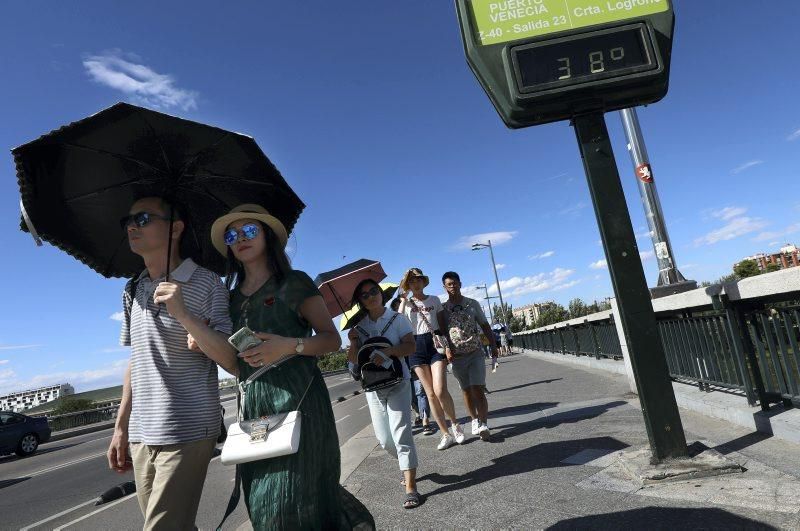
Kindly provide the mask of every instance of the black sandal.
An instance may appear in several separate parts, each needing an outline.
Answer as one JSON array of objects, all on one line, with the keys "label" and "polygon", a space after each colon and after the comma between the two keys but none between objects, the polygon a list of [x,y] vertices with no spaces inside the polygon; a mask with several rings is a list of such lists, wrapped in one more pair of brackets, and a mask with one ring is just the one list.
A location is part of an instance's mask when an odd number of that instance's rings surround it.
[{"label": "black sandal", "polygon": [[434,428],[429,424],[424,426],[423,425],[422,434],[425,435],[432,435],[434,432]]},{"label": "black sandal", "polygon": [[403,504],[403,509],[412,509],[417,507],[421,504],[420,496],[418,492],[414,491],[406,494]]}]

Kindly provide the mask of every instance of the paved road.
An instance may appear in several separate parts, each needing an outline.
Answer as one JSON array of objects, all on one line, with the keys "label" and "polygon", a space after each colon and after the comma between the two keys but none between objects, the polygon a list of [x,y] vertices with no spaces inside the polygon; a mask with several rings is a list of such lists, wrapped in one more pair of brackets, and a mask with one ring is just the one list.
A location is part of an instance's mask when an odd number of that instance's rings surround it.
[{"label": "paved road", "polygon": [[[141,517],[135,495],[100,506],[93,505],[99,494],[116,485],[133,479],[131,474],[118,475],[108,469],[105,454],[112,435],[111,429],[96,432],[42,445],[35,455],[26,459],[9,456],[0,459],[0,529],[77,529],[106,530],[141,529]],[[362,429],[370,422],[368,409],[363,395],[352,395],[361,387],[346,374],[330,375],[325,379],[333,405],[340,445]],[[214,529],[224,511],[232,487],[233,469],[222,465],[216,457],[211,462],[197,523],[201,529]],[[247,519],[243,503],[226,524],[226,528],[235,529]],[[230,400],[222,402],[226,410],[225,423],[229,425],[235,415],[235,403]]]}]

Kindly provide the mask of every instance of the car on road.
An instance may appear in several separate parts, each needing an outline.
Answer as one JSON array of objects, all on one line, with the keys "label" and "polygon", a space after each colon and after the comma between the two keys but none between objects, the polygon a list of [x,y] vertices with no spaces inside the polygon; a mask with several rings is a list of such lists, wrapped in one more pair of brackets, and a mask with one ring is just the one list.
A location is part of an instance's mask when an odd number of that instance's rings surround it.
[{"label": "car on road", "polygon": [[51,430],[45,417],[32,417],[9,411],[0,411],[0,455],[15,453],[22,458],[32,455],[41,443],[48,441],[51,435]]}]

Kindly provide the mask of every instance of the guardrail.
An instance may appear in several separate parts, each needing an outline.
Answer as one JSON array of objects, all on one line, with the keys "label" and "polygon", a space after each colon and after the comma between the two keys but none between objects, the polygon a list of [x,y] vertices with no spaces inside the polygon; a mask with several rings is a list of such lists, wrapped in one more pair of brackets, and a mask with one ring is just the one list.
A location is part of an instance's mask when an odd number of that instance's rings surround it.
[{"label": "guardrail", "polygon": [[[800,268],[776,272],[724,285],[719,285],[654,300],[653,304],[670,374],[673,379],[696,383],[700,388],[709,391],[720,388],[743,393],[751,406],[759,403],[764,410],[772,403],[782,401],[788,405],[800,406]],[[566,354],[622,359],[624,352],[620,342],[613,310],[567,321],[540,329],[515,333],[515,339],[523,348]]]}]

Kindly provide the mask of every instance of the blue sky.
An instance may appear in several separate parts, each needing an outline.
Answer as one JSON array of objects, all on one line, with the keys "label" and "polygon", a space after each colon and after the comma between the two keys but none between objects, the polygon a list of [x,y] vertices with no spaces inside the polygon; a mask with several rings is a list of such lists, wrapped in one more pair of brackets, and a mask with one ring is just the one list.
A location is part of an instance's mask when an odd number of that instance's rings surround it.
[{"label": "blue sky", "polygon": [[[493,239],[505,299],[516,306],[536,301],[604,298],[612,292],[574,134],[566,122],[513,131],[505,128],[466,65],[453,7],[450,1],[249,2],[222,3],[197,0],[190,5],[160,2],[7,2],[0,22],[2,123],[0,145],[8,150],[45,132],[123,100],[253,135],[307,205],[292,242],[294,266],[313,275],[362,257],[380,259],[395,282],[408,266],[419,266],[433,278],[432,294],[444,293],[437,280],[446,269],[459,271],[466,286],[493,282],[488,251],[469,252],[471,242]],[[800,6],[795,0],[775,0],[761,7],[749,2],[675,0],[676,28],[669,96],[639,113],[678,265],[687,278],[709,281],[727,273],[739,258],[800,240],[800,199],[797,168],[800,157],[800,117],[796,27]],[[35,247],[29,235],[19,231],[18,187],[9,151],[0,161],[0,243],[7,259],[0,261],[7,302],[0,307],[0,392],[66,381],[79,391],[120,383],[128,352],[117,345],[122,280],[106,280],[51,246]],[[607,117],[648,281],[656,283],[655,262],[618,114]]]}]

